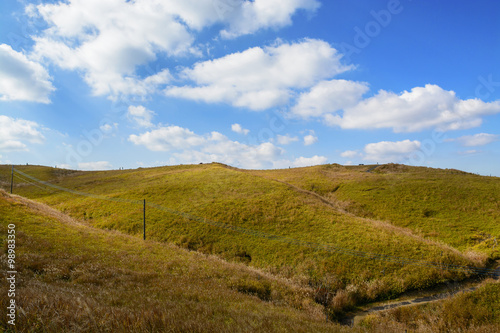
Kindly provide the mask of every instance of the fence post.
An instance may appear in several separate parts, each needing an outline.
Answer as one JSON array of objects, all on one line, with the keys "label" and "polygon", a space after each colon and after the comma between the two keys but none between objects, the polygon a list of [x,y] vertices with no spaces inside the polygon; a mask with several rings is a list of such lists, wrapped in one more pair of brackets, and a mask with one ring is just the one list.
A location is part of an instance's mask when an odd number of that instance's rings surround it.
[{"label": "fence post", "polygon": [[11,173],[11,183],[10,192],[12,195],[13,191],[13,187],[14,173],[14,167],[12,164]]},{"label": "fence post", "polygon": [[144,199],[143,204],[143,239],[146,240],[146,199]]}]

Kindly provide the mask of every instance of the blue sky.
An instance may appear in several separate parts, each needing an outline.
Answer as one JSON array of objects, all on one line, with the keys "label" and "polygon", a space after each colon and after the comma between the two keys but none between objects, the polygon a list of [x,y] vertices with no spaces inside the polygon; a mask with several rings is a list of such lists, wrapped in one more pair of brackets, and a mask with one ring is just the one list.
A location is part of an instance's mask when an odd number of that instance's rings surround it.
[{"label": "blue sky", "polygon": [[363,164],[391,162],[442,168],[455,168],[485,175],[500,175],[500,2],[484,0],[481,5],[467,1],[398,1],[254,0],[196,0],[20,1],[0,2],[0,164],[38,164],[86,170],[129,168],[217,161],[244,168],[284,168],[328,163]]}]

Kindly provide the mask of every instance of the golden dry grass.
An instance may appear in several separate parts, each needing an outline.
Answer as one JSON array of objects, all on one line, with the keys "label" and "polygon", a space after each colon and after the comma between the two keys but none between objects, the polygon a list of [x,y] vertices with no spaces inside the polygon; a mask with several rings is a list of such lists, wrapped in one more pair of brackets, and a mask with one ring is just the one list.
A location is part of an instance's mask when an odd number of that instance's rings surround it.
[{"label": "golden dry grass", "polygon": [[[236,263],[228,263],[218,258],[184,250],[175,246],[151,241],[144,242],[137,238],[116,232],[97,230],[64,216],[48,207],[17,197],[11,197],[2,191],[0,195],[1,234],[6,234],[7,224],[15,223],[17,233],[17,296],[18,314],[15,332],[248,332],[330,331],[336,327],[326,323],[322,308],[313,302],[311,289]],[[0,288],[2,309],[7,306],[6,285]],[[6,269],[6,243],[2,240],[2,269]],[[4,332],[9,328],[3,315],[0,325]]]}]

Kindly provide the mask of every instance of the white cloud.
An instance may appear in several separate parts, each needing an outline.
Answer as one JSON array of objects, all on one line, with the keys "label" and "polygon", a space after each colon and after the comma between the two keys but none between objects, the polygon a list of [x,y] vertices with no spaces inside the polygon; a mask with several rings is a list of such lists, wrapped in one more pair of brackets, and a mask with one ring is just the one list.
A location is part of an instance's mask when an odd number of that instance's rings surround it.
[{"label": "white cloud", "polygon": [[311,145],[317,142],[318,140],[319,139],[315,136],[315,132],[313,130],[309,130],[310,134],[305,136],[304,137],[304,145],[307,146]]},{"label": "white cloud", "polygon": [[287,134],[285,135],[279,135],[278,133],[277,138],[277,143],[283,145],[287,145],[293,142],[295,142],[299,141],[299,138],[297,136],[293,137]]},{"label": "white cloud", "polygon": [[348,150],[341,153],[340,156],[346,158],[352,158],[362,155],[356,150]]},{"label": "white cloud", "polygon": [[218,139],[218,135],[210,136],[200,136],[189,130],[178,126],[170,126],[166,127],[162,127],[139,135],[131,135],[128,140],[137,145],[143,145],[150,150],[155,151],[169,151],[179,149],[185,149],[200,146],[209,141]]},{"label": "white cloud", "polygon": [[468,136],[464,136],[454,139],[448,139],[445,141],[455,141],[459,142],[462,146],[467,147],[481,146],[486,145],[499,140],[500,139],[500,135],[490,134],[484,133],[481,133],[477,134]]},{"label": "white cloud", "polygon": [[247,135],[250,131],[250,130],[242,128],[243,127],[239,124],[236,123],[231,125],[231,130],[239,134]]},{"label": "white cloud", "polygon": [[341,55],[326,42],[312,39],[307,39],[297,43],[290,44],[284,43],[273,46],[251,48],[242,52],[230,54],[218,59],[200,62],[182,72],[182,78],[195,82],[196,86],[174,86],[167,88],[166,94],[170,96],[196,100],[212,103],[222,102],[230,104],[236,107],[244,107],[254,110],[263,110],[273,107],[286,104],[294,94],[294,89],[300,89],[309,88],[317,82],[354,68],[350,66],[345,66],[340,63]]},{"label": "white cloud", "polygon": [[331,80],[329,81],[321,81],[307,92],[302,93],[299,97],[296,105],[291,108],[291,114],[303,118],[318,117],[344,109],[356,105],[359,101],[364,93],[368,92],[368,84],[343,80]]},{"label": "white cloud", "polygon": [[221,2],[220,8],[225,9],[224,13],[229,23],[229,28],[221,32],[221,35],[226,38],[233,38],[242,35],[253,33],[261,29],[270,28],[279,28],[292,24],[292,15],[298,10],[305,10],[311,12],[316,11],[321,5],[319,1],[315,0],[290,0],[286,1],[280,0],[262,0],[246,1],[216,0],[216,2]]},{"label": "white cloud", "polygon": [[0,44],[0,101],[27,101],[45,103],[50,103],[49,94],[56,89],[52,86],[51,78],[45,68],[38,63],[28,59],[24,54],[13,50],[9,45],[4,44]]},{"label": "white cloud", "polygon": [[220,142],[208,144],[198,150],[186,150],[179,153],[173,153],[176,163],[185,163],[210,162],[215,161],[225,163],[234,166],[253,169],[256,169],[272,167],[275,161],[282,155],[283,151],[269,142],[258,145],[248,145],[233,141],[225,140]]},{"label": "white cloud", "polygon": [[277,160],[273,162],[273,167],[276,168],[302,167],[324,164],[326,164],[328,160],[326,157],[316,155],[312,157],[299,157],[293,160],[294,161],[285,159]]},{"label": "white cloud", "polygon": [[362,101],[355,106],[345,109],[342,116],[329,114],[325,115],[325,120],[327,124],[347,129],[391,128],[396,132],[413,132],[431,128],[437,128],[443,130],[453,130],[470,128],[479,126],[482,122],[481,116],[500,113],[500,101],[487,103],[477,99],[459,100],[453,91],[446,91],[436,85],[429,85],[413,88],[410,92],[405,91],[399,95],[382,90],[372,97]]},{"label": "white cloud", "polygon": [[40,125],[35,122],[21,119],[15,119],[4,115],[0,115],[0,151],[28,151],[26,143],[40,144],[44,142],[45,138],[39,130]]},{"label": "white cloud", "polygon": [[367,144],[364,149],[365,155],[364,159],[370,161],[383,163],[392,162],[398,162],[410,156],[410,154],[416,151],[420,148],[421,144],[419,141],[404,140],[404,141],[393,142],[385,141],[374,143]]},{"label": "white cloud", "polygon": [[103,133],[108,134],[117,129],[118,127],[118,123],[106,123],[102,125],[99,128]]},{"label": "white cloud", "polygon": [[188,31],[187,27],[176,19],[176,7],[167,3],[150,0],[122,1],[73,0],[67,3],[43,4],[36,6],[36,11],[31,7],[32,15],[39,14],[50,26],[40,35],[34,37],[34,56],[49,59],[61,68],[83,72],[85,80],[91,87],[94,94],[116,96],[122,94],[130,94],[143,95],[154,91],[158,85],[168,83],[171,78],[169,71],[165,69],[156,71],[150,70],[146,77],[137,76],[136,68],[155,60],[160,53],[170,56],[192,53],[192,43],[194,39]]},{"label": "white cloud", "polygon": [[[268,0],[247,1],[239,0],[138,0],[134,1],[114,0],[103,1],[97,0],[69,0],[71,1],[26,6],[26,12],[29,16],[42,18],[49,27],[33,38],[35,42],[33,54],[38,59],[48,59],[62,68],[80,71],[95,95],[108,95],[115,98],[121,95],[138,95],[143,96],[154,92],[162,85],[169,83],[172,78],[168,69],[151,69],[147,65],[161,57],[174,57],[190,55],[201,56],[202,52],[193,44],[196,39],[196,33],[209,26],[220,24],[226,28],[222,33],[226,38],[254,32],[261,29],[280,27],[290,24],[292,15],[299,10],[313,11],[319,7],[318,0],[292,0],[288,1]],[[138,74],[138,66],[145,66],[148,72],[146,76]]]},{"label": "white cloud", "polygon": [[107,161],[99,161],[97,162],[86,162],[78,163],[78,169],[89,171],[108,170],[112,168],[112,165]]},{"label": "white cloud", "polygon": [[66,169],[70,169],[72,168],[71,165],[67,164],[59,164],[55,163],[57,164],[56,166],[57,168]]},{"label": "white cloud", "polygon": [[279,159],[284,151],[280,148],[268,142],[257,145],[248,145],[236,141],[232,141],[222,134],[217,132],[213,132],[203,135],[199,135],[193,132],[188,129],[177,126],[167,126],[158,128],[139,135],[131,135],[128,140],[135,144],[145,146],[148,150],[157,151],[171,152],[171,163],[190,163],[209,162],[216,161],[246,168],[260,168],[273,166],[273,162]]},{"label": "white cloud", "polygon": [[127,117],[128,117],[130,121],[134,122],[140,127],[153,127],[153,125],[151,121],[153,118],[155,114],[153,111],[147,109],[143,106],[139,105],[140,106],[129,106],[127,113]]},{"label": "white cloud", "polygon": [[293,166],[297,167],[301,167],[317,165],[323,164],[327,163],[327,158],[323,156],[321,156],[315,155],[315,156],[308,158],[304,157],[300,157],[294,160],[293,165]]}]

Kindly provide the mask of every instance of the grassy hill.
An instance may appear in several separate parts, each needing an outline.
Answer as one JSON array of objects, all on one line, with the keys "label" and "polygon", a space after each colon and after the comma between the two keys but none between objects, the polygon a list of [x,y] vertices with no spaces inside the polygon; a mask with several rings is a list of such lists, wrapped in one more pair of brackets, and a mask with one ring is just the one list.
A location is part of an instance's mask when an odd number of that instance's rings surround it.
[{"label": "grassy hill", "polygon": [[[453,265],[484,267],[488,261],[498,257],[498,248],[493,248],[495,237],[500,236],[498,201],[500,186],[499,178],[481,177],[450,170],[441,170],[391,165],[380,166],[368,173],[369,166],[344,167],[335,165],[268,171],[241,170],[215,163],[211,164],[97,172],[80,172],[33,166],[19,166],[15,168],[27,174],[79,193],[72,193],[41,184],[29,185],[27,177],[16,178],[15,193],[40,201],[92,226],[120,231],[140,237],[142,230],[142,199],[147,201],[147,239],[176,244],[186,248],[244,264],[290,280],[296,285],[321,291],[314,297],[317,303],[325,306],[330,318],[335,319],[358,304],[394,297],[408,290],[422,289],[451,280],[462,280],[472,275],[471,271],[445,269]],[[0,178],[5,189],[10,181],[10,166],[0,166]]]},{"label": "grassy hill", "polygon": [[345,167],[337,165],[275,171],[262,171],[256,173],[272,179],[278,179],[317,193],[330,200],[338,202],[347,211],[355,215],[387,221],[394,225],[405,227],[426,238],[441,241],[462,251],[475,251],[485,253],[494,258],[500,258],[499,246],[495,246],[495,238],[500,238],[500,178],[480,176],[450,169],[445,170],[389,164],[378,166],[370,173],[364,172],[374,166]]},{"label": "grassy hill", "polygon": [[[184,250],[172,245],[139,239],[116,232],[104,232],[79,223],[42,205],[33,203],[18,197],[11,197],[0,190],[0,232],[7,235],[7,224],[16,225],[16,267],[17,271],[16,300],[18,312],[15,332],[177,332],[181,331],[198,332],[324,332],[341,329],[338,325],[326,323],[322,307],[313,301],[314,291],[240,264],[224,262],[214,257]],[[8,332],[7,316],[0,317],[1,332]],[[3,259],[7,248],[4,237],[0,239]],[[7,295],[7,284],[1,283],[0,294]],[[6,309],[8,297],[0,297],[1,307]],[[2,270],[7,271],[6,261],[2,259]]]}]

